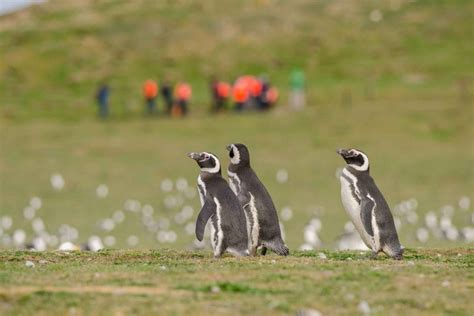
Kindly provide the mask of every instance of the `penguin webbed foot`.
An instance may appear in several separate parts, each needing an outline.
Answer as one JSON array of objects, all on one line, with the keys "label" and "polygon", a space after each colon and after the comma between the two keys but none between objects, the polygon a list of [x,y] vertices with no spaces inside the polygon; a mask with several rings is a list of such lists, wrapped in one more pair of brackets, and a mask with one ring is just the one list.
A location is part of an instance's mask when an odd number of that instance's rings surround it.
[{"label": "penguin webbed foot", "polygon": [[369,259],[372,260],[376,260],[378,253],[379,252],[372,251],[370,255],[369,254]]},{"label": "penguin webbed foot", "polygon": [[392,256],[392,259],[397,260],[403,260],[403,254],[398,254],[394,256]]}]

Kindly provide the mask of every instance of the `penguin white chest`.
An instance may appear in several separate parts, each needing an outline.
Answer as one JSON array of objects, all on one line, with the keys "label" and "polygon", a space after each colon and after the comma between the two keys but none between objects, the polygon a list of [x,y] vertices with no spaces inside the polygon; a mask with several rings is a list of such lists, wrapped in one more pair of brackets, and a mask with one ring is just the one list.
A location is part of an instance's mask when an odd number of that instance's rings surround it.
[{"label": "penguin white chest", "polygon": [[258,211],[256,207],[255,200],[254,196],[250,193],[249,192],[250,198],[250,199],[249,203],[247,207],[244,207],[244,211],[248,212],[248,214],[246,214],[247,224],[247,229],[249,237],[249,244],[251,248],[254,248],[258,246],[259,238],[259,234],[260,228],[258,218]]},{"label": "penguin white chest", "polygon": [[214,197],[214,201],[216,205],[216,212],[215,227],[212,228],[214,228],[211,232],[211,238],[215,241],[210,243],[214,246],[214,253],[215,255],[219,255],[222,251],[222,245],[224,237],[224,233],[222,229],[221,215],[221,209],[222,211],[221,205],[218,199]]},{"label": "penguin white chest", "polygon": [[359,202],[354,198],[353,194],[354,194],[351,187],[351,183],[345,178],[342,176],[340,177],[341,187],[341,199],[344,207],[346,211],[354,222],[358,220],[362,226],[360,216],[360,212],[361,210]]},{"label": "penguin white chest", "polygon": [[229,181],[229,185],[232,190],[234,193],[234,194],[238,195],[241,190],[241,182],[237,174],[230,171],[228,171]]},{"label": "penguin white chest", "polygon": [[[361,217],[361,208],[360,203],[354,196],[354,195],[358,196],[359,194],[357,187],[357,181],[355,178],[352,183],[345,177],[341,175],[340,179],[341,185],[341,197],[342,203],[346,211],[350,217],[356,229],[364,242],[369,248],[373,248],[373,240],[364,229]],[[343,173],[351,179],[354,177],[346,173]]]},{"label": "penguin white chest", "polygon": [[206,193],[206,186],[204,182],[201,178],[201,176],[198,176],[197,180],[198,184],[198,188],[199,196],[201,204],[201,206],[204,206]]}]

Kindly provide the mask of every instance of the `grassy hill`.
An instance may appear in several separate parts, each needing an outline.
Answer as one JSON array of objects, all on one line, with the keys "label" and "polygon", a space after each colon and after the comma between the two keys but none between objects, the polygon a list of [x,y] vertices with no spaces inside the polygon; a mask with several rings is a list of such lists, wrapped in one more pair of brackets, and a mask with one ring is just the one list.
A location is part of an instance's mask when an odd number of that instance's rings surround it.
[{"label": "grassy hill", "polygon": [[[288,243],[294,249],[303,243],[303,227],[314,215],[322,219],[323,227],[320,235],[324,247],[332,248],[348,219],[341,206],[336,171],[345,164],[335,153],[335,148],[350,146],[365,150],[371,159],[371,172],[392,208],[403,201],[417,199],[418,222],[409,225],[401,214],[400,239],[405,246],[418,246],[414,231],[424,225],[424,214],[431,210],[440,218],[448,204],[454,208],[453,224],[459,229],[472,225],[472,206],[463,211],[457,204],[463,195],[474,201],[474,150],[471,139],[474,135],[472,92],[472,1],[247,1],[52,1],[0,18],[0,214],[13,217],[13,227],[4,233],[11,235],[14,229],[21,228],[32,238],[32,223],[22,215],[33,196],[41,197],[43,205],[37,213],[51,234],[56,234],[62,223],[79,229],[79,242],[83,242],[92,234],[117,237],[115,247],[126,247],[127,236],[137,235],[140,247],[187,247],[194,239],[173,219],[185,204],[199,210],[198,197],[187,198],[178,206],[166,207],[167,200],[182,199],[177,192],[163,192],[160,187],[162,180],[184,178],[194,188],[198,169],[185,155],[189,151],[202,150],[214,151],[227,166],[225,146],[232,141],[249,144],[254,167],[272,195],[279,211],[286,207],[293,209],[293,219],[284,222]],[[274,112],[262,114],[208,116],[208,78],[213,75],[230,80],[243,73],[266,73],[282,93],[280,106]],[[148,77],[190,81],[194,90],[191,116],[183,120],[145,119],[142,114],[141,84]],[[125,222],[109,233],[99,229],[99,221],[111,217],[129,198],[154,206],[156,219],[167,219],[178,236],[175,244],[157,243],[156,234],[145,231],[140,214],[126,213]],[[308,106],[304,112],[292,113],[286,107],[289,72],[296,66],[306,70]],[[112,88],[112,120],[104,123],[96,120],[93,95],[100,80],[108,80]],[[58,193],[50,185],[50,176],[56,173],[62,174],[67,185]],[[279,169],[286,169],[290,177],[287,183],[279,184],[274,177]],[[109,195],[101,200],[95,194],[99,183],[108,185]],[[430,235],[427,245],[447,246],[454,244]]]},{"label": "grassy hill", "polygon": [[411,1],[397,0],[382,2],[349,0],[339,1],[269,1],[148,1],[79,1],[67,2],[53,0],[21,12],[0,18],[0,84],[1,116],[9,118],[66,116],[74,120],[94,112],[93,94],[99,82],[105,80],[111,83],[113,111],[117,116],[128,116],[142,108],[140,88],[143,81],[148,78],[190,81],[194,90],[193,108],[197,112],[208,106],[208,81],[211,76],[232,80],[239,75],[265,73],[282,92],[282,104],[285,104],[289,73],[296,66],[306,71],[309,105],[319,107],[328,106],[350,94],[355,103],[362,99],[395,100],[401,103],[410,98],[423,99],[444,99],[454,103],[465,94],[459,83],[463,80],[472,83],[473,64],[470,57],[474,55],[472,22],[473,2],[464,0],[448,1]]},{"label": "grassy hill", "polygon": [[[295,315],[297,311],[312,309],[327,315],[468,315],[474,308],[472,299],[473,257],[472,249],[431,250],[407,249],[405,261],[394,261],[381,257],[377,260],[368,260],[366,256],[355,252],[298,252],[290,257],[224,258],[216,261],[208,252],[142,251],[108,251],[96,253],[30,252],[0,252],[0,314],[7,315],[29,314],[46,315],[86,314],[91,315],[111,314],[118,315],[130,314],[139,315],[159,314],[174,315],[207,315],[211,314],[228,315]],[[33,263],[34,267],[25,266],[27,261]]]}]

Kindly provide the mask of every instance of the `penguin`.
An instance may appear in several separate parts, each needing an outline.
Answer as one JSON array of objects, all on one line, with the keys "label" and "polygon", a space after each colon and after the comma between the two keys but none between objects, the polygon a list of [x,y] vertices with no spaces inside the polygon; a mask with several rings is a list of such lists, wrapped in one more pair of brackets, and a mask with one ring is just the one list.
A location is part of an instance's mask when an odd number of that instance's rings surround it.
[{"label": "penguin", "polygon": [[376,185],[369,172],[369,160],[366,154],[359,150],[355,149],[338,149],[337,152],[346,161],[347,165],[342,171],[340,176],[342,204],[349,215],[354,225],[367,247],[372,250],[371,258],[375,258],[379,252],[383,252],[394,259],[400,260],[403,259],[403,248],[400,244],[392,215],[389,207],[384,197]]},{"label": "penguin", "polygon": [[273,251],[279,255],[285,256],[289,254],[289,250],[282,238],[278,216],[274,204],[270,195],[250,165],[250,159],[249,152],[246,146],[242,144],[231,144],[226,147],[229,152],[230,162],[228,168],[228,175],[230,187],[237,196],[240,203],[244,209],[247,221],[249,236],[249,250],[251,255],[255,256],[258,247],[262,246],[262,255],[266,254],[267,248]]},{"label": "penguin", "polygon": [[207,222],[211,219],[211,243],[215,258],[220,257],[226,250],[235,256],[248,256],[248,240],[246,220],[243,209],[240,205],[238,200],[221,174],[221,169],[219,160],[214,154],[206,152],[194,153],[187,154],[191,159],[195,160],[200,168],[200,174],[197,180],[198,184],[198,190],[202,208],[197,218],[195,233],[198,240],[202,241]]}]

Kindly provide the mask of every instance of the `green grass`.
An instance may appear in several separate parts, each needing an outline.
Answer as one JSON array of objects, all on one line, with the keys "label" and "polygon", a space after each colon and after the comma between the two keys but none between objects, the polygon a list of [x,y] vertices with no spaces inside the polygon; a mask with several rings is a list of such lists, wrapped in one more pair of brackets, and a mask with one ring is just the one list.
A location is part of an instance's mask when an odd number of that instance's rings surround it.
[{"label": "green grass", "polygon": [[[318,106],[339,100],[349,90],[354,100],[376,97],[404,102],[409,98],[459,98],[461,94],[458,82],[465,79],[472,83],[473,31],[470,17],[474,9],[472,1],[399,1],[399,7],[382,2],[350,0],[346,1],[315,1],[308,0],[286,1],[243,1],[235,0],[217,3],[212,1],[102,1],[96,2],[82,1],[68,2],[53,0],[20,13],[0,17],[0,88],[0,113],[4,118],[18,120],[40,117],[75,120],[90,116],[95,112],[93,94],[100,80],[108,80],[112,88],[112,113],[117,117],[126,117],[142,111],[141,86],[144,80],[150,78],[189,81],[195,90],[191,110],[202,113],[209,105],[208,81],[213,75],[230,81],[245,73],[256,74],[266,73],[281,92],[283,104],[287,99],[289,74],[294,67],[302,67],[306,73],[309,105]],[[378,23],[369,21],[370,12],[376,9],[382,12],[383,20]],[[412,77],[421,78],[421,82],[413,83]]]},{"label": "green grass", "polygon": [[[52,252],[39,253],[18,251],[0,251],[0,312],[4,315],[34,314],[39,315],[90,314],[189,314],[202,315],[211,313],[225,315],[248,314],[271,315],[293,314],[300,309],[309,308],[317,309],[325,315],[353,315],[359,313],[357,307],[361,301],[367,301],[373,315],[468,315],[474,307],[472,300],[474,255],[473,248],[457,248],[449,249],[406,249],[405,261],[394,261],[382,256],[375,260],[369,260],[366,253],[324,251],[328,259],[318,259],[315,252],[295,252],[292,256],[284,258],[273,255],[254,258],[235,258],[227,256],[221,259],[213,259],[209,252],[189,252],[165,250],[140,251],[122,250],[113,250],[96,253],[74,252],[70,253]],[[27,260],[34,261],[35,267],[31,268],[24,266]]]},{"label": "green grass", "polygon": [[[372,174],[392,208],[399,202],[413,198],[418,200],[419,222],[414,227],[404,223],[400,231],[401,242],[406,246],[417,246],[414,230],[422,224],[424,214],[431,209],[437,213],[445,205],[453,205],[457,209],[457,200],[466,194],[474,201],[473,178],[474,153],[472,149],[473,113],[462,107],[435,101],[398,103],[366,102],[347,108],[337,104],[316,109],[309,109],[303,113],[293,113],[282,110],[263,115],[224,115],[213,117],[190,117],[184,120],[170,120],[162,119],[101,122],[85,121],[74,124],[44,120],[28,122],[4,122],[0,128],[1,137],[0,170],[0,214],[8,214],[14,218],[14,227],[31,231],[31,224],[23,218],[23,210],[32,196],[42,197],[43,205],[38,214],[45,222],[47,230],[54,233],[61,224],[70,224],[80,229],[79,241],[85,241],[91,234],[108,235],[98,229],[97,220],[112,216],[115,210],[123,208],[125,200],[132,198],[155,207],[155,219],[165,217],[172,220],[172,227],[179,235],[175,245],[157,243],[155,236],[144,229],[137,214],[126,212],[126,221],[111,233],[117,237],[117,247],[124,247],[127,235],[135,234],[139,237],[141,247],[188,247],[194,236],[185,235],[183,227],[173,223],[173,218],[182,207],[167,209],[164,205],[165,198],[176,193],[165,194],[159,189],[162,179],[184,177],[195,188],[198,169],[194,162],[185,156],[187,152],[203,150],[212,151],[220,157],[225,170],[228,163],[225,145],[232,142],[243,142],[249,146],[252,157],[252,164],[271,194],[278,209],[288,206],[293,209],[294,218],[285,224],[287,240],[291,248],[297,248],[303,241],[302,229],[311,216],[319,216],[324,224],[321,234],[325,247],[333,247],[335,238],[341,233],[344,222],[348,220],[340,202],[339,183],[335,176],[337,168],[344,166],[344,161],[334,152],[337,147],[352,146],[363,149],[370,157]],[[49,183],[50,175],[56,172],[62,173],[67,184],[62,192],[53,191]],[[469,226],[472,207],[470,211],[455,210],[454,224],[459,227]],[[106,199],[98,199],[94,191],[100,183],[108,184],[110,193]],[[279,168],[288,169],[289,179],[285,184],[278,184],[274,176]],[[194,219],[200,207],[198,196],[183,202],[195,208]],[[432,238],[428,245],[449,245]],[[391,108],[390,115],[381,108]]]}]

